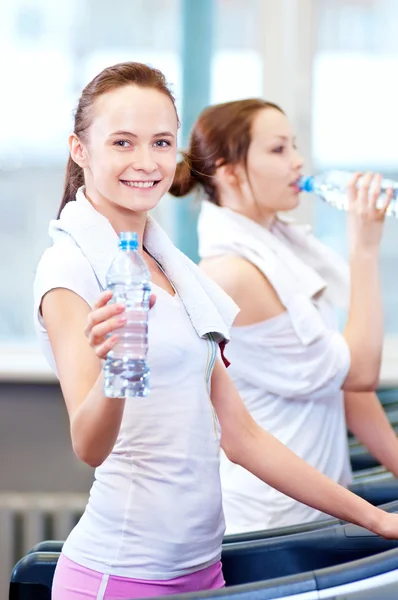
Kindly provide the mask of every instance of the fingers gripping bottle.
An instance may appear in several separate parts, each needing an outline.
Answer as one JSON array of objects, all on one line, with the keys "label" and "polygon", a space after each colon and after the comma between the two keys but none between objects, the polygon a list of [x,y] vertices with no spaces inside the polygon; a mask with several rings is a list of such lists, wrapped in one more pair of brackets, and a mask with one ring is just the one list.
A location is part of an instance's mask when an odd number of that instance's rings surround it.
[{"label": "fingers gripping bottle", "polygon": [[126,307],[125,312],[126,322],[124,326],[114,332],[118,335],[118,340],[107,356],[104,367],[104,392],[107,397],[114,397],[129,398],[139,396],[146,396],[149,392],[149,380],[150,372],[147,360],[148,346],[148,325],[149,303],[151,287],[150,282],[150,274],[145,262],[138,251],[138,235],[134,232],[121,232],[119,240],[119,250],[108,271],[106,278],[106,288],[113,293],[112,302],[123,303]]},{"label": "fingers gripping bottle", "polygon": [[[306,192],[313,193],[319,197],[324,201],[340,210],[348,210],[348,200],[346,190],[348,184],[353,174],[352,172],[334,170],[308,177],[301,177],[297,185],[300,190]],[[395,192],[386,212],[387,216],[392,216],[398,219],[398,183],[384,178],[381,185],[381,192],[378,203],[383,203],[386,191],[391,186]]]}]

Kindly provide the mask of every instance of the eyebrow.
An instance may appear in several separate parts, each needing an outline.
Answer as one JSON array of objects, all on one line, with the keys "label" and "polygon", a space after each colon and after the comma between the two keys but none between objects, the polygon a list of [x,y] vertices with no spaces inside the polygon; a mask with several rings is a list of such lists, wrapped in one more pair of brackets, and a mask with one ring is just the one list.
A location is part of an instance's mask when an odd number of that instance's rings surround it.
[{"label": "eyebrow", "polygon": [[[129,136],[135,138],[139,137],[137,135],[131,132],[127,131],[118,130],[118,131],[112,133],[111,136],[115,136],[120,135]],[[153,135],[153,137],[175,137],[173,133],[169,131],[163,131],[165,132],[160,132]]]},{"label": "eyebrow", "polygon": [[285,141],[289,141],[291,138],[295,143],[296,139],[296,136],[293,136],[293,138],[288,137],[290,136],[279,135],[275,135],[275,137],[281,139]]}]

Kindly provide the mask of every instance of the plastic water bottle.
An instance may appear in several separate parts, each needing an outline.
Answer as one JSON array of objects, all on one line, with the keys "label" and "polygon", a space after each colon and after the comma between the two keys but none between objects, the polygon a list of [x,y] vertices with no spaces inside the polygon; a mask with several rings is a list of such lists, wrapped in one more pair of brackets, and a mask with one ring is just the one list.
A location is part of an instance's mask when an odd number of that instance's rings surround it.
[{"label": "plastic water bottle", "polygon": [[122,303],[126,304],[125,315],[127,320],[123,328],[116,331],[119,339],[113,349],[108,353],[104,367],[104,392],[107,397],[114,397],[129,398],[139,396],[146,396],[149,392],[149,376],[150,372],[147,361],[148,341],[148,318],[150,293],[151,289],[149,272],[145,262],[138,251],[138,235],[133,232],[121,232],[119,242],[119,250],[109,269],[106,278],[106,287],[113,292],[112,302]]},{"label": "plastic water bottle", "polygon": [[[347,210],[348,206],[348,201],[346,193],[346,188],[353,174],[352,172],[334,170],[308,177],[301,177],[298,183],[299,190],[316,194],[318,196],[327,203],[335,207],[340,210]],[[394,189],[394,194],[385,214],[398,218],[398,183],[392,180],[382,179],[382,189],[378,203],[379,205],[383,203],[386,190],[391,187]]]}]

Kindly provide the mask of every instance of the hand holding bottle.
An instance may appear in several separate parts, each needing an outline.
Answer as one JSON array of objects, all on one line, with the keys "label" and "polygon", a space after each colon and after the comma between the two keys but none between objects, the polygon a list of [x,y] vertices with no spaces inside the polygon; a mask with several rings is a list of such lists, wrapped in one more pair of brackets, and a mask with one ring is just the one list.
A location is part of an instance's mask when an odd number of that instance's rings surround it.
[{"label": "hand holding bottle", "polygon": [[380,199],[382,190],[381,186],[382,182],[381,174],[374,175],[368,172],[363,177],[361,173],[355,173],[351,178],[347,187],[347,193],[349,220],[348,225],[350,253],[358,251],[377,251],[380,245],[386,211],[390,203],[394,193],[392,188],[388,188]]},{"label": "hand holding bottle", "polygon": [[[125,315],[125,305],[117,303],[110,302],[113,293],[109,290],[102,292],[88,317],[87,324],[84,332],[92,348],[100,359],[105,359],[118,340],[118,330],[122,328],[126,322]],[[150,308],[152,308],[156,301],[156,296],[151,293],[150,300]]]}]

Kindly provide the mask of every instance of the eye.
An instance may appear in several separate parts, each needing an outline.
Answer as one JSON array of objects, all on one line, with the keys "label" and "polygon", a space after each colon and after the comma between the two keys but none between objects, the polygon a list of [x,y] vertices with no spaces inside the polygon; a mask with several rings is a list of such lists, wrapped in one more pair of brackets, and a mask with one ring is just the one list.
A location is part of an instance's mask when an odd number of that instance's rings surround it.
[{"label": "eye", "polygon": [[126,148],[130,146],[132,144],[127,140],[116,140],[113,145],[116,146],[123,148]]},{"label": "eye", "polygon": [[171,146],[171,142],[168,140],[162,139],[155,141],[155,146],[160,148],[169,147]]},{"label": "eye", "polygon": [[274,153],[278,153],[280,154],[284,152],[285,148],[286,147],[282,145],[277,147],[276,147],[271,151]]}]

